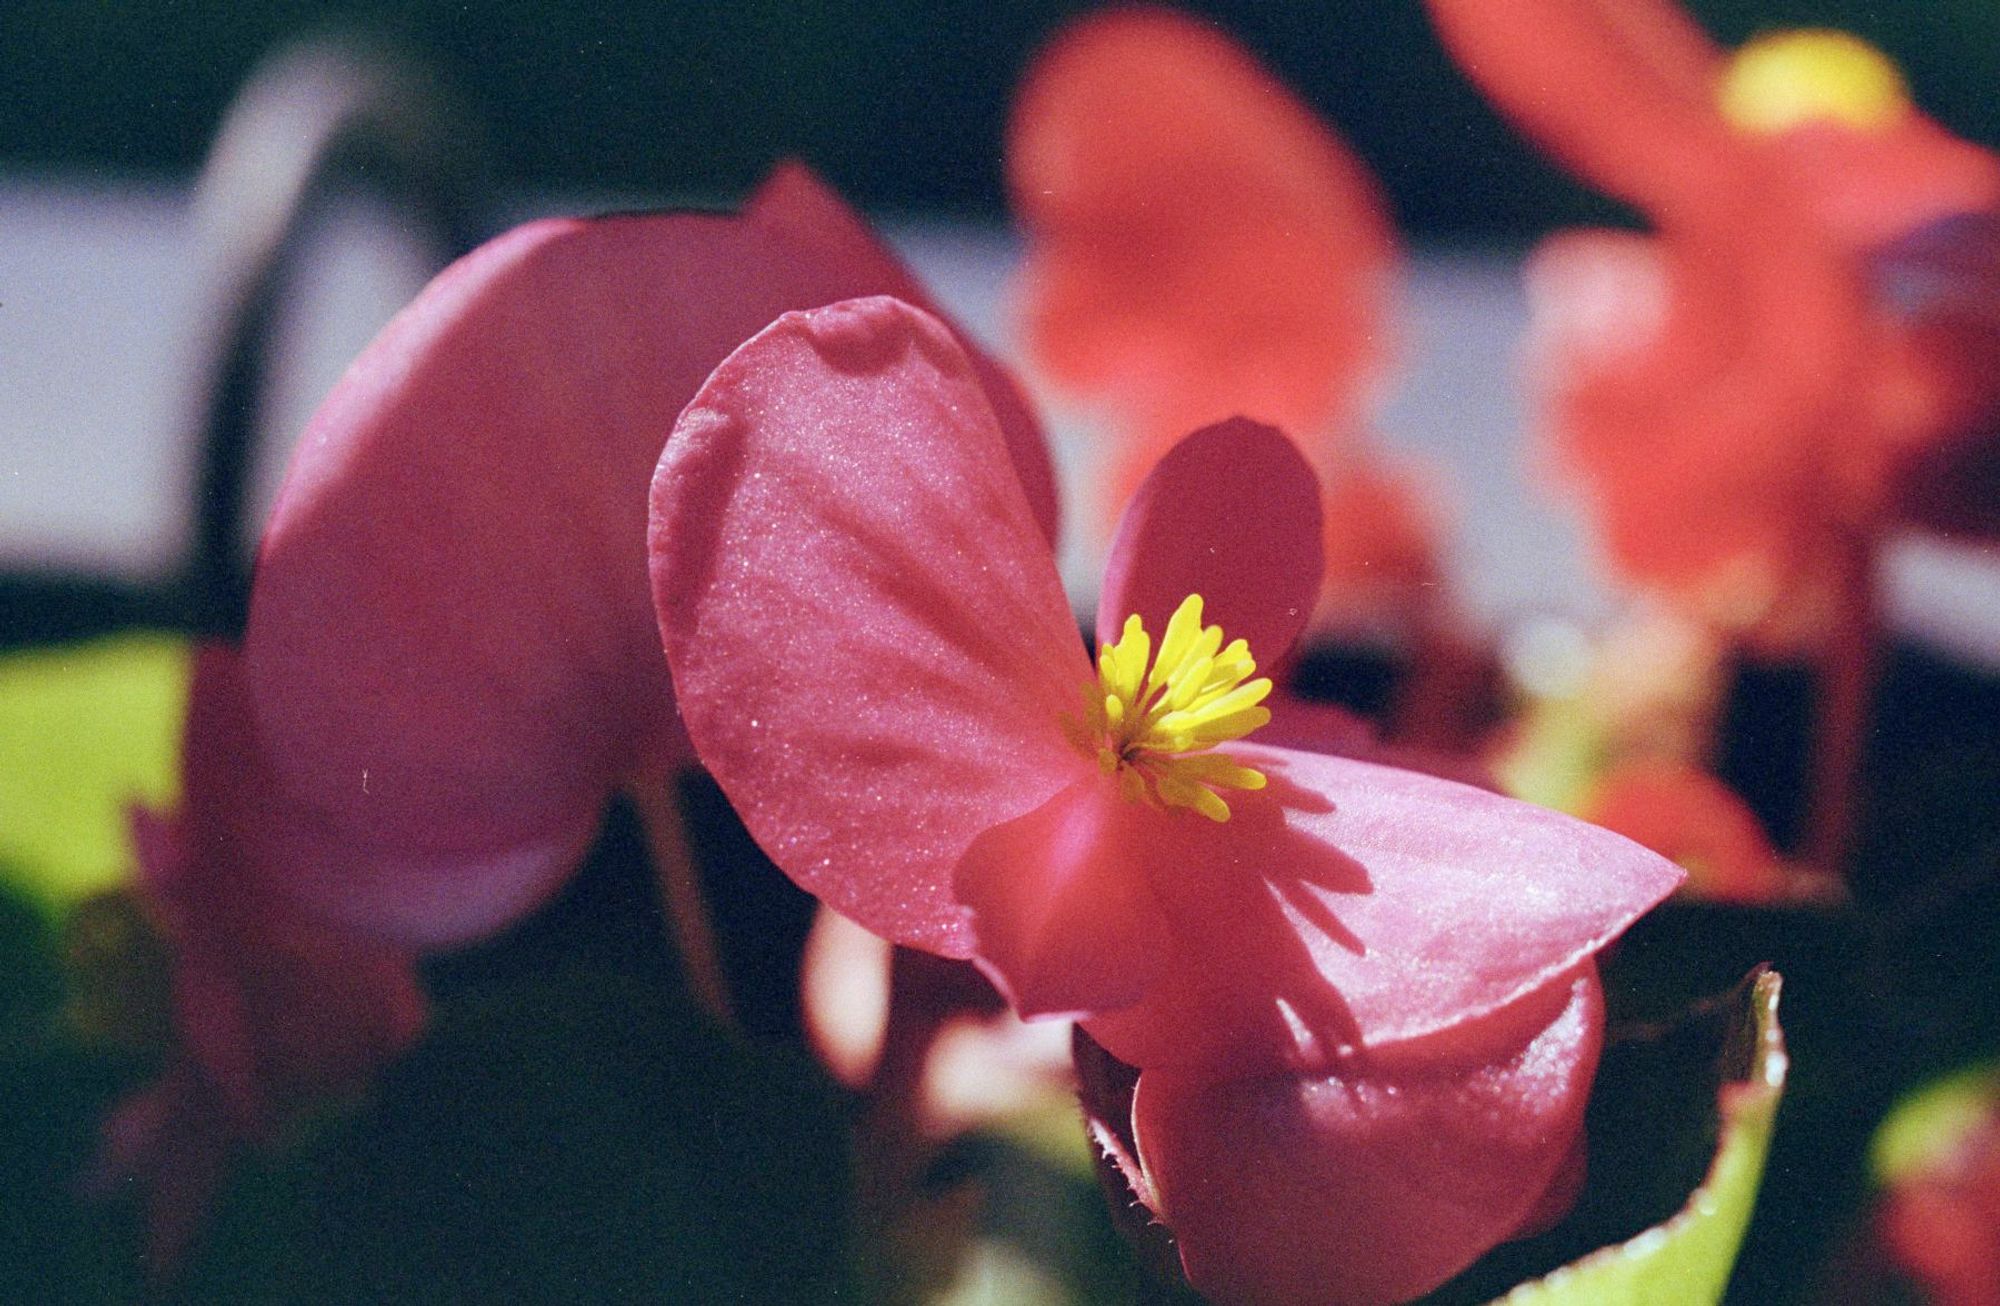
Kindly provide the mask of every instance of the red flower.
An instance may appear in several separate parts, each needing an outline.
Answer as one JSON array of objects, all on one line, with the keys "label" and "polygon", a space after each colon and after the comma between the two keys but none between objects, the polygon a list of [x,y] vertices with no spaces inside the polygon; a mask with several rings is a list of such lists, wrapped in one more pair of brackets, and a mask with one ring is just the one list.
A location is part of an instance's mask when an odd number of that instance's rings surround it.
[{"label": "red flower", "polygon": [[[448,269],[387,327],[337,386],[306,429],[261,549],[246,645],[248,672],[275,779],[301,810],[283,836],[296,896],[321,915],[424,947],[454,943],[500,927],[534,907],[575,868],[614,792],[650,782],[685,757],[645,578],[645,486],[675,417],[721,358],[781,312],[872,292],[922,297],[912,278],[851,211],[800,167],[782,167],[738,216],[682,214],[536,222],[499,238]],[[983,394],[996,408],[1041,534],[1054,532],[1053,483],[1039,429],[998,367],[975,353]]]},{"label": "red flower", "polygon": [[1680,880],[1676,868],[1625,840],[1545,810],[1428,776],[1240,741],[1264,719],[1254,657],[1280,655],[1308,616],[1315,580],[1317,488],[1294,446],[1272,429],[1234,420],[1195,434],[1137,495],[1109,565],[1093,671],[989,405],[961,351],[932,319],[892,300],[872,298],[784,316],[719,367],[675,426],[653,488],[651,550],[659,624],[690,739],[763,848],[793,878],[835,909],[890,940],[981,963],[1023,1015],[1078,1014],[1095,1040],[1138,1068],[1138,1155],[1197,1286],[1230,1300],[1391,1300],[1437,1283],[1528,1220],[1571,1157],[1600,1034],[1594,953]]},{"label": "red flower", "polygon": [[1830,540],[1877,529],[1887,511],[1896,471],[1918,450],[1956,432],[1964,400],[1874,284],[1871,257],[1889,243],[1951,214],[1990,209],[2000,200],[2000,161],[1948,135],[1910,106],[1893,67],[1861,42],[1834,32],[1776,33],[1726,57],[1677,9],[1662,0],[1541,0],[1530,7],[1429,0],[1440,30],[1462,66],[1522,130],[1592,184],[1646,212],[1658,230],[1652,239],[1618,233],[1563,234],[1535,255],[1530,274],[1546,425],[1560,464],[1586,485],[1609,557],[1634,581],[1674,592],[1733,625],[1814,619],[1826,584]]},{"label": "red flower", "polygon": [[1160,456],[1188,430],[1240,413],[1277,426],[1317,449],[1327,472],[1360,456],[1353,444],[1391,345],[1385,311],[1399,251],[1385,202],[1366,168],[1306,107],[1218,30],[1173,12],[1140,8],[1097,14],[1066,29],[1036,61],[1017,96],[1008,133],[1007,165],[1014,206],[1029,236],[1021,282],[1027,343],[1035,359],[1058,383],[1110,406],[1121,446],[1111,483],[1113,513]]},{"label": "red flower", "polygon": [[136,1179],[148,1192],[149,1255],[157,1271],[167,1269],[196,1231],[235,1149],[268,1139],[275,1126],[301,1107],[362,1088],[377,1068],[413,1042],[425,1021],[425,1004],[405,956],[374,942],[304,919],[291,909],[281,888],[290,866],[269,856],[266,834],[282,823],[249,719],[241,665],[234,649],[210,644],[197,652],[184,747],[182,808],[171,820],[137,809],[132,819],[140,856],[140,889],[171,949],[174,1024],[179,1045],[160,1079],[119,1106],[106,1122],[94,1187]]}]

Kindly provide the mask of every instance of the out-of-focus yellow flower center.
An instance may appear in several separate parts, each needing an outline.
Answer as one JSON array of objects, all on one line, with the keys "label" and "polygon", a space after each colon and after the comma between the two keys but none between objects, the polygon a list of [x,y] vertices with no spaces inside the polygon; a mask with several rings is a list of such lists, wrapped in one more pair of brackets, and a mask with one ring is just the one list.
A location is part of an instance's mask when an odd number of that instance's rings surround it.
[{"label": "out-of-focus yellow flower center", "polygon": [[1744,44],[1731,59],[1717,90],[1721,112],[1736,128],[1753,133],[1776,134],[1815,120],[1834,121],[1862,131],[1880,131],[1895,125],[1911,108],[1906,86],[1897,68],[1887,57],[1861,39],[1837,30],[1811,29],[1771,33]]},{"label": "out-of-focus yellow flower center", "polygon": [[1240,738],[1269,721],[1271,712],[1260,704],[1273,687],[1267,678],[1249,679],[1257,668],[1244,639],[1224,645],[1220,626],[1203,626],[1201,596],[1189,595],[1170,618],[1154,658],[1151,639],[1138,615],[1128,616],[1118,641],[1099,648],[1097,683],[1084,687],[1085,710],[1066,721],[1072,740],[1109,775],[1115,775],[1126,799],[1151,805],[1193,809],[1214,820],[1227,821],[1231,810],[1215,789],[1261,790],[1266,776],[1209,749]]}]

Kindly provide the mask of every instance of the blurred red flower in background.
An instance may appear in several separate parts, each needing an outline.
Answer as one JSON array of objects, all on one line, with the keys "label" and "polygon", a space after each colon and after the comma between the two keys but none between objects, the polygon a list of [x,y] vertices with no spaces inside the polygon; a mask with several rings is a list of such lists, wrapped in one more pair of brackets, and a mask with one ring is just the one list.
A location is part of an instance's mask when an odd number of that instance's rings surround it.
[{"label": "blurred red flower in background", "polygon": [[1558,463],[1584,485],[1608,557],[1631,581],[1671,593],[1734,629],[1809,636],[1820,626],[1843,567],[1893,517],[1899,473],[1923,449],[1962,435],[1981,401],[1937,337],[1882,294],[1875,259],[1894,242],[1954,215],[1991,210],[2000,199],[2000,159],[1945,132],[1911,106],[1895,68],[1858,39],[1823,30],[1769,34],[1728,55],[1663,0],[1548,0],[1516,6],[1429,0],[1440,31],[1462,67],[1519,128],[1590,183],[1645,212],[1656,234],[1566,233],[1535,254],[1529,273],[1544,424]]},{"label": "blurred red flower in background", "polygon": [[1394,348],[1390,309],[1400,252],[1383,194],[1363,164],[1314,114],[1219,30],[1167,10],[1125,7],[1089,17],[1065,29],[1038,57],[1020,87],[1008,128],[1009,193],[1029,241],[1018,284],[1028,352],[1054,383],[1106,406],[1116,449],[1105,506],[1112,521],[1143,476],[1188,431],[1238,414],[1276,426],[1300,441],[1327,485],[1325,586],[1330,617],[1358,622],[1437,577],[1437,528],[1422,476],[1384,457],[1367,439],[1370,407]]}]

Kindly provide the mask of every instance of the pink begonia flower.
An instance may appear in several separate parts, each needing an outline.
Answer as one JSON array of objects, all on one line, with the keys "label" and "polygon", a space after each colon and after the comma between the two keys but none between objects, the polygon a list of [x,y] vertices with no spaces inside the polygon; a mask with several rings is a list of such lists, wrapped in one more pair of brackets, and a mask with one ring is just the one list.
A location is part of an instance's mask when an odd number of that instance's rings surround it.
[{"label": "pink begonia flower", "polygon": [[[918,309],[877,297],[784,316],[718,367],[677,424],[654,481],[651,539],[655,602],[681,711],[696,750],[772,860],[823,902],[889,940],[980,963],[1024,1016],[1075,1014],[1098,1042],[1138,1070],[1138,1157],[1195,1284],[1227,1301],[1384,1301],[1426,1290],[1526,1223],[1572,1160],[1601,1030],[1594,954],[1681,880],[1677,868],[1620,837],[1489,792],[1364,762],[1233,742],[1262,719],[1255,659],[1281,654],[1313,602],[1316,486],[1296,449],[1274,430],[1236,419],[1197,433],[1138,499],[1113,552],[1093,671],[992,412],[951,336]],[[1227,1138],[1262,1160],[1258,1175],[1210,1168]]]},{"label": "pink begonia flower", "polygon": [[134,1180],[147,1190],[150,1259],[156,1271],[168,1270],[195,1232],[236,1148],[264,1141],[291,1112],[364,1087],[373,1072],[416,1040],[427,1010],[407,957],[389,948],[300,917],[277,891],[285,866],[265,860],[264,833],[283,818],[272,809],[269,780],[250,725],[241,663],[234,648],[208,644],[196,654],[183,751],[183,800],[174,818],[136,809],[132,821],[140,859],[139,888],[170,950],[176,1048],[161,1078],[117,1107],[106,1122],[92,1181],[103,1192]]},{"label": "pink begonia flower", "polygon": [[[675,417],[723,357],[781,312],[874,292],[926,301],[911,275],[842,202],[800,166],[779,169],[739,215],[669,214],[535,222],[496,239],[444,271],[359,357],[306,428],[261,548],[245,650],[256,709],[277,781],[304,812],[285,845],[295,895],[318,913],[416,946],[445,946],[487,933],[525,914],[574,870],[616,791],[653,783],[686,757],[647,593],[644,492]],[[975,350],[984,399],[996,408],[1042,535],[1054,533],[1054,483],[1039,429],[1009,379]]]}]

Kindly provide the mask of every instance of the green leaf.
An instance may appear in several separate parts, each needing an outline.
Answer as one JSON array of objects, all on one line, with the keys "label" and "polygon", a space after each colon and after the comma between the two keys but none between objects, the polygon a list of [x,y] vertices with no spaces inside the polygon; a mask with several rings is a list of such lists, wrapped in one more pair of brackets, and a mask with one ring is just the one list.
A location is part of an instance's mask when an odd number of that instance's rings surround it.
[{"label": "green leaf", "polygon": [[1870,1147],[1870,1170],[1876,1183],[1886,1188],[1946,1167],[1971,1137],[1988,1125],[2000,1095],[2000,1063],[1986,1063],[1956,1072],[1920,1087],[1900,1100],[1878,1128]]},{"label": "green leaf", "polygon": [[0,658],[0,877],[48,910],[60,912],[86,896],[122,884],[132,868],[125,809],[133,802],[164,806],[174,802],[178,787],[178,750],[189,676],[189,647],[182,638],[144,633],[14,654]]},{"label": "green leaf", "polygon": [[1766,970],[1751,984],[1730,1069],[1719,1092],[1719,1143],[1707,1175],[1677,1215],[1619,1244],[1601,1249],[1538,1280],[1523,1284],[1500,1300],[1510,1306],[1614,1306],[1651,1304],[1683,1306],[1721,1301],[1756,1199],[1789,1062],[1778,1020],[1780,976]]}]

